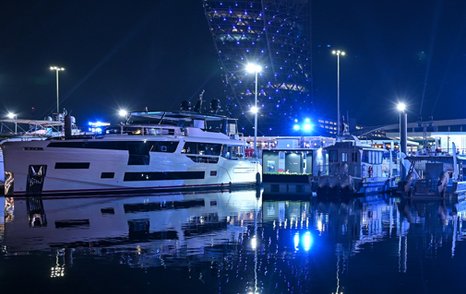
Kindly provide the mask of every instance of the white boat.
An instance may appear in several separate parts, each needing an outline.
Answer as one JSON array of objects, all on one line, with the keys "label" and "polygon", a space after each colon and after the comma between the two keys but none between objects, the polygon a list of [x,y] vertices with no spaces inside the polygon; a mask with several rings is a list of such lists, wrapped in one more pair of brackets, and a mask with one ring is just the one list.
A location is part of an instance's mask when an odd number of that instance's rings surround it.
[{"label": "white boat", "polygon": [[328,174],[320,175],[317,180],[318,182],[317,196],[336,196],[342,194],[359,194],[382,193],[387,192],[396,186],[397,167],[393,158],[387,150],[379,148],[375,148],[369,145],[362,144],[356,139],[341,142],[337,142],[333,145],[325,148],[324,149],[328,155]]},{"label": "white boat", "polygon": [[237,129],[237,120],[218,115],[208,115],[190,112],[132,112],[126,124],[107,129],[104,136],[88,136],[20,142],[7,142],[2,145],[5,167],[5,192],[17,195],[25,195],[46,194],[51,195],[109,193],[125,193],[131,191],[169,191],[187,189],[203,189],[254,185],[260,169],[259,162],[244,157],[246,143],[240,139]]}]

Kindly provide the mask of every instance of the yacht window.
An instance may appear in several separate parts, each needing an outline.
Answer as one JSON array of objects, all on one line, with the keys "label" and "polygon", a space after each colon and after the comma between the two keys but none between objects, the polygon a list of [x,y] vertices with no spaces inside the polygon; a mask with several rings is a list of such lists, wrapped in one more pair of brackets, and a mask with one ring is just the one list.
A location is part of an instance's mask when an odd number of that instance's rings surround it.
[{"label": "yacht window", "polygon": [[347,162],[348,160],[348,153],[346,152],[342,152],[341,155],[341,162]]},{"label": "yacht window", "polygon": [[239,159],[243,157],[244,157],[244,147],[242,146],[237,146],[223,145],[222,150],[222,152],[221,156],[227,159]]},{"label": "yacht window", "polygon": [[156,135],[157,133],[155,128],[146,128],[145,131],[147,135]]},{"label": "yacht window", "polygon": [[368,150],[364,150],[362,156],[362,162],[370,163],[369,162],[369,152]]},{"label": "yacht window", "polygon": [[124,133],[130,135],[142,135],[143,133],[142,129],[140,128],[129,128],[124,130]]},{"label": "yacht window", "polygon": [[221,144],[206,143],[190,142],[186,142],[182,150],[182,153],[190,154],[203,155],[211,155],[216,156],[220,155],[221,151]]},{"label": "yacht window", "polygon": [[381,164],[383,160],[383,153],[381,152],[377,152],[377,164]]},{"label": "yacht window", "polygon": [[139,141],[135,142],[127,141],[77,141],[79,142],[71,141],[59,141],[49,143],[48,147],[69,148],[101,149],[120,150],[133,150],[135,145],[140,145],[141,148],[151,152],[167,152],[171,153],[175,152],[178,145],[178,141],[145,141],[147,142]]},{"label": "yacht window", "polygon": [[334,162],[338,162],[338,151],[336,150],[329,150],[329,162],[333,163]]}]

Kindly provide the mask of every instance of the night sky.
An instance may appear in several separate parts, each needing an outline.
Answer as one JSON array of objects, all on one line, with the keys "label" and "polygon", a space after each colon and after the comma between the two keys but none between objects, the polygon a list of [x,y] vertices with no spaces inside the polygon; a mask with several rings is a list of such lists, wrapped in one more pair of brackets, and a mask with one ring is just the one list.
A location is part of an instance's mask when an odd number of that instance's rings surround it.
[{"label": "night sky", "polygon": [[[188,99],[195,100],[202,89],[206,90],[205,99],[224,99],[222,80],[217,56],[204,13],[201,0],[177,1],[121,1],[117,0],[81,1],[4,1],[0,6],[0,112],[15,111],[20,118],[42,118],[56,109],[55,74],[47,69],[51,65],[65,66],[66,71],[60,74],[61,105],[77,117],[78,125],[97,119],[115,121],[117,108],[124,106],[132,110],[141,110],[146,106],[152,110],[177,110],[182,100]],[[450,119],[466,117],[463,94],[466,89],[466,2],[462,0],[430,0],[416,1],[396,0],[358,1],[314,0],[312,20],[313,104],[324,117],[336,117],[336,59],[330,53],[333,48],[343,48],[348,54],[341,62],[341,111],[365,125],[387,124],[398,121],[393,104],[399,99],[405,100],[410,107],[409,120],[414,121],[422,114],[423,119]]]}]

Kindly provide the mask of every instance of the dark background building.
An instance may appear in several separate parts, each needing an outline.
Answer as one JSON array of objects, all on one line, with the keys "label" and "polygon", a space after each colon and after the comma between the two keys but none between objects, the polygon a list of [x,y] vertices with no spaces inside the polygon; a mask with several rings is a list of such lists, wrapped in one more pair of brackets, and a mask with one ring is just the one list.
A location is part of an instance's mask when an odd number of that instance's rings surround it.
[{"label": "dark background building", "polygon": [[249,112],[250,107],[254,104],[254,74],[248,74],[245,70],[245,65],[249,62],[255,62],[262,65],[263,70],[258,79],[259,88],[258,105],[260,109],[259,116],[258,135],[285,135],[290,133],[296,120],[300,121],[310,116],[313,110],[310,42],[311,38],[311,9],[310,0],[265,0],[261,1],[219,0],[203,0],[205,12],[221,66],[226,99],[224,109],[227,114],[239,118],[242,131],[247,134],[252,134],[254,125],[254,115]]}]

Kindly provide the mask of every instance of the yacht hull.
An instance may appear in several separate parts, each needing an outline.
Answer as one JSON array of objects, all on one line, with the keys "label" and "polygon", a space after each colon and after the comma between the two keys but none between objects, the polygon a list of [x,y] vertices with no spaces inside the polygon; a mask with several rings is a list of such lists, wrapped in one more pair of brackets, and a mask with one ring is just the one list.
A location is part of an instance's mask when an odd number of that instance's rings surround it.
[{"label": "yacht hull", "polygon": [[260,170],[258,163],[246,160],[229,160],[219,156],[210,162],[195,162],[201,160],[176,152],[171,153],[155,152],[149,152],[149,161],[142,165],[134,165],[128,164],[130,155],[127,150],[115,150],[72,148],[52,148],[48,146],[50,141],[32,141],[30,142],[17,142],[5,143],[3,147],[5,167],[5,172],[13,178],[12,185],[6,189],[16,195],[51,195],[109,193],[115,193],[192,190],[232,188],[255,185],[256,181],[256,173]]}]

